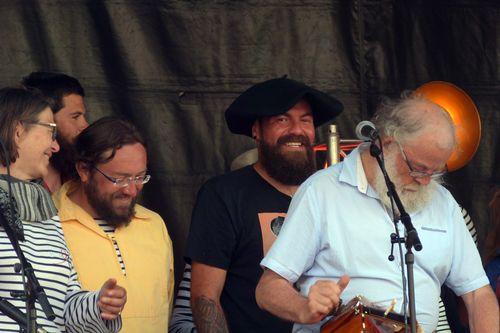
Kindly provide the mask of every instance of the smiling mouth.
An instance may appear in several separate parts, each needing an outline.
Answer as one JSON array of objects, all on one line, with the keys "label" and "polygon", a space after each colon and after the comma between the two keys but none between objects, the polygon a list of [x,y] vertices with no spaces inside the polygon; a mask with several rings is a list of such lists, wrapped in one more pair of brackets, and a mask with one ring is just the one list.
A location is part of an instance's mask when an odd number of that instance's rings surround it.
[{"label": "smiling mouth", "polygon": [[129,206],[133,199],[131,196],[119,196],[114,198],[114,201],[118,203],[118,205]]},{"label": "smiling mouth", "polygon": [[298,142],[287,142],[283,144],[284,146],[292,148],[301,148],[305,146],[302,143]]}]

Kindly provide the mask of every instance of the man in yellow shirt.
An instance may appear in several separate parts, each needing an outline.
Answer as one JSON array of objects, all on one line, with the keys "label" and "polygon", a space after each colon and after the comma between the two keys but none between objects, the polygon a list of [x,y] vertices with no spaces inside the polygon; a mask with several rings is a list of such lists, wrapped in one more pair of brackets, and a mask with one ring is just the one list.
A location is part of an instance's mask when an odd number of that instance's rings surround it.
[{"label": "man in yellow shirt", "polygon": [[122,332],[166,332],[170,314],[174,282],[172,244],[163,220],[159,215],[135,203],[137,196],[150,178],[147,172],[147,160],[146,145],[144,139],[132,124],[119,118],[106,117],[97,121],[83,131],[78,137],[75,144],[76,158],[76,168],[79,179],[65,183],[53,197],[58,209],[65,237],[80,281],[85,289],[94,290],[105,280],[110,277],[117,278],[118,284],[127,289],[127,304],[122,313],[123,327]]}]

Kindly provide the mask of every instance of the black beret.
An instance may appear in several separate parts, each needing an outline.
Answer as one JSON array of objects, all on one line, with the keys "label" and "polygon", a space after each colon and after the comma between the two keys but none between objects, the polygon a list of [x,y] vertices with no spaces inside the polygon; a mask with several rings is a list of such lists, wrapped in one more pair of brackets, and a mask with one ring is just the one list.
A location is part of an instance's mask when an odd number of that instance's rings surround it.
[{"label": "black beret", "polygon": [[254,85],[241,94],[229,107],[225,112],[225,118],[230,131],[236,134],[242,134],[252,137],[252,126],[257,118],[273,116],[285,113],[293,107],[299,100],[304,99],[310,104],[314,120],[314,125],[317,127],[331,120],[342,112],[343,106],[341,102],[334,98],[322,92],[297,81],[286,78],[273,79]]}]

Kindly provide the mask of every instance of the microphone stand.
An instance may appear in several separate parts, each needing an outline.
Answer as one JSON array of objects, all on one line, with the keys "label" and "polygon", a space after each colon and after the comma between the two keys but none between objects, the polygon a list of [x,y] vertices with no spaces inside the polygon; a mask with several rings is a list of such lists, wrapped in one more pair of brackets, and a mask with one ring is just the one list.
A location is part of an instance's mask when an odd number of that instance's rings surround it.
[{"label": "microphone stand", "polygon": [[[0,216],[0,223],[3,227],[21,263],[15,265],[15,272],[21,272],[27,278],[24,282],[24,291],[12,291],[11,295],[18,298],[25,299],[26,303],[26,318],[20,321],[19,314],[22,318],[23,313],[14,306],[6,301],[0,300],[0,309],[5,314],[16,321],[20,325],[21,329],[24,327],[28,333],[35,333],[41,331],[37,328],[36,319],[36,313],[35,302],[38,301],[48,320],[52,321],[55,319],[55,315],[46,295],[44,290],[39,283],[35,275],[33,267],[26,259],[19,244],[18,239],[9,225],[5,220],[3,212]],[[6,302],[8,305],[4,306]]]},{"label": "microphone stand", "polygon": [[[394,183],[390,179],[386,171],[383,159],[381,158],[382,150],[375,144],[378,135],[371,140],[370,149],[370,154],[376,159],[384,178],[388,191],[387,195],[392,198],[400,214],[400,219],[406,230],[406,235],[405,246],[407,251],[405,255],[405,262],[407,269],[409,308],[410,316],[410,323],[411,333],[417,333],[416,322],[415,289],[414,280],[414,255],[411,249],[414,247],[416,251],[420,251],[422,247],[418,234],[412,223],[409,215],[406,211],[395,189]],[[396,218],[394,222],[398,222]]]}]

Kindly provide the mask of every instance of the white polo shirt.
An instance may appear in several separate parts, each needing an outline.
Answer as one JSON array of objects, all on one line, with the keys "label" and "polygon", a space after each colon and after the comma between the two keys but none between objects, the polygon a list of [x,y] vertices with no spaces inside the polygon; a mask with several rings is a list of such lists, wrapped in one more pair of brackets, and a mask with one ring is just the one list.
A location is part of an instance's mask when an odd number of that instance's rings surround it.
[{"label": "white polo shirt", "polygon": [[[311,285],[320,279],[338,280],[345,273],[352,278],[341,297],[347,301],[360,294],[377,305],[386,308],[394,298],[398,301],[394,310],[402,313],[403,290],[400,255],[395,247],[395,261],[388,261],[391,248],[390,235],[395,229],[393,222],[380,201],[378,195],[368,183],[362,166],[359,150],[355,149],[343,162],[316,173],[302,184],[292,200],[284,225],[278,238],[261,264],[298,286],[302,295],[307,296]],[[421,211],[410,216],[423,245],[422,251],[416,252],[414,270],[417,320],[427,333],[435,330],[438,320],[438,300],[441,285],[445,283],[459,296],[488,284],[477,249],[466,227],[458,205],[449,192],[440,185],[430,203]],[[321,323],[314,325],[294,325],[294,332],[319,332]],[[404,228],[399,222],[400,235],[404,235]]]}]

